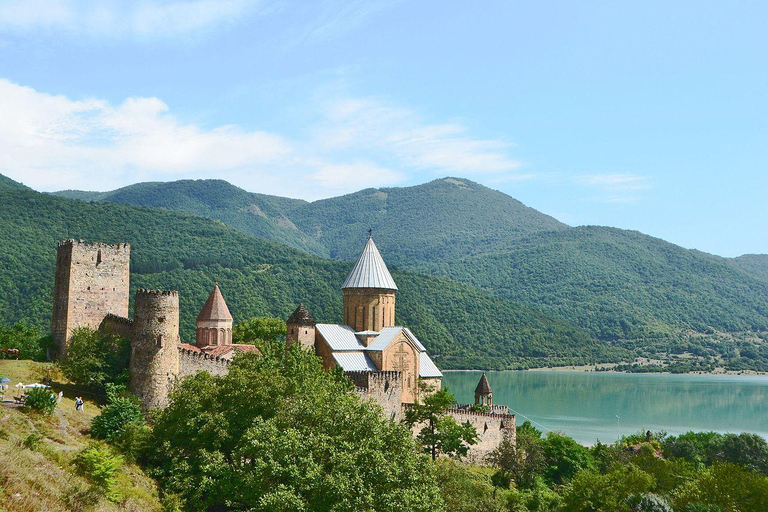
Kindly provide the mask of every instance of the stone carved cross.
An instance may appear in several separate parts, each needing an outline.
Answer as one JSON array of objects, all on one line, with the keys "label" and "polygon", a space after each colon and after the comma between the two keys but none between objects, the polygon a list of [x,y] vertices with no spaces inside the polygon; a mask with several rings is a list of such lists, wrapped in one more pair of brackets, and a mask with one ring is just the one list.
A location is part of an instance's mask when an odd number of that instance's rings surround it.
[{"label": "stone carved cross", "polygon": [[403,372],[404,374],[409,370],[410,366],[410,354],[406,352],[404,343],[400,343],[396,351],[393,356],[393,370]]}]

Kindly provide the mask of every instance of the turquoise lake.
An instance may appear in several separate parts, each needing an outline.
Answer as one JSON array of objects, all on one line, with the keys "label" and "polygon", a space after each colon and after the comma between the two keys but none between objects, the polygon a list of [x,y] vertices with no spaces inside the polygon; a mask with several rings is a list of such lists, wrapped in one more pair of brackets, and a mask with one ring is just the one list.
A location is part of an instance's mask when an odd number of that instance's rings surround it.
[{"label": "turquoise lake", "polygon": [[[594,444],[597,439],[603,442],[614,442],[620,433],[624,435],[647,430],[665,430],[670,434],[680,434],[688,431],[749,432],[768,438],[768,376],[754,376],[636,374],[585,372],[507,371],[486,373],[493,391],[493,403],[507,405],[516,412],[518,425],[529,417],[540,430],[560,430],[583,444]],[[444,383],[461,403],[474,403],[474,391],[482,372],[474,371],[444,372]]]}]

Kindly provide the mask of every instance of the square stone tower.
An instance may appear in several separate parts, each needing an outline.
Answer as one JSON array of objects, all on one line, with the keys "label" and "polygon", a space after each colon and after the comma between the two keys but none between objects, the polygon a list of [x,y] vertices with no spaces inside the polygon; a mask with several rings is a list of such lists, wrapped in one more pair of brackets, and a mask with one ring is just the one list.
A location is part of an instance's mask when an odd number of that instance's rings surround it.
[{"label": "square stone tower", "polygon": [[107,313],[127,318],[129,306],[130,249],[128,242],[115,245],[99,244],[89,244],[71,239],[58,243],[51,329],[58,352],[57,357],[66,356],[67,343],[73,329],[79,327],[89,327],[97,330]]}]

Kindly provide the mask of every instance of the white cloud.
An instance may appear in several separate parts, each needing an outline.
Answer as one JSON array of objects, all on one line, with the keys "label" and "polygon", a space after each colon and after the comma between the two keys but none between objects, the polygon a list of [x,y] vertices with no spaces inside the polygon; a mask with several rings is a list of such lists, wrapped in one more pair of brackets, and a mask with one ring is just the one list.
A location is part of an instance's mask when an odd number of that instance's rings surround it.
[{"label": "white cloud", "polygon": [[520,163],[507,155],[512,144],[499,139],[480,139],[470,136],[465,127],[458,123],[436,124],[424,123],[419,115],[411,110],[393,106],[373,99],[342,99],[328,102],[323,110],[325,118],[313,131],[318,147],[339,151],[356,150],[378,154],[381,158],[394,160],[398,165],[412,169],[432,171],[438,175],[453,174],[469,175],[482,174],[495,174],[512,171],[520,167]]},{"label": "white cloud", "polygon": [[614,173],[616,174],[598,174],[584,175],[576,177],[576,183],[597,189],[599,193],[598,199],[605,202],[614,203],[624,203],[637,202],[640,198],[642,191],[650,189],[652,184],[647,176],[631,174]]},{"label": "white cloud", "polygon": [[116,105],[101,99],[74,100],[60,95],[50,95],[0,78],[0,172],[39,190],[82,189],[104,191],[140,181],[191,178],[221,178],[254,191],[314,199],[371,187],[404,184],[435,175],[481,175],[509,180],[518,164],[507,156],[508,144],[500,141],[472,138],[461,124],[424,124],[414,112],[367,99],[335,100],[319,110],[319,119],[302,133],[289,137],[262,131],[248,131],[233,125],[205,128],[181,121],[163,100],[152,97],[131,97]]},{"label": "white cloud", "polygon": [[0,3],[0,30],[23,31],[46,29],[113,38],[128,37],[173,37],[194,32],[224,23],[232,23],[241,20],[243,15],[256,10],[263,4],[260,0],[193,0],[124,2],[113,0],[7,0]]}]

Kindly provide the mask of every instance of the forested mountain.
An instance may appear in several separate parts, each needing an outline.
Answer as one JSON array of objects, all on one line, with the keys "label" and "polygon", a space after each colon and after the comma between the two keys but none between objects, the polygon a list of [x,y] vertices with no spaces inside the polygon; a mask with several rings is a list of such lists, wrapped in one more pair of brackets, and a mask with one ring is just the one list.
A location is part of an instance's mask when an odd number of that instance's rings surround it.
[{"label": "forested mountain", "polygon": [[[50,317],[57,240],[72,238],[113,243],[128,241],[132,246],[132,288],[180,289],[183,339],[192,339],[195,318],[210,291],[217,278],[236,321],[260,314],[287,317],[299,301],[304,302],[319,321],[340,321],[342,304],[341,283],[351,267],[350,263],[326,260],[284,246],[248,236],[221,223],[183,213],[108,203],[86,202],[48,195],[3,184],[0,188],[0,285],[4,291],[0,303],[0,322],[8,324],[24,319],[47,329]],[[408,272],[393,272],[400,289],[398,297],[398,322],[409,326],[421,338],[441,367],[506,368],[522,365],[556,364],[619,359],[629,355],[626,351],[601,343],[568,323],[443,278],[424,277]],[[365,232],[354,243],[359,253],[365,240]],[[391,255],[382,251],[387,260]]]},{"label": "forested mountain", "polygon": [[139,183],[109,192],[93,192],[70,190],[56,192],[55,195],[88,201],[107,202],[138,206],[145,206],[185,212],[200,216],[219,220],[240,231],[247,234],[293,247],[315,255],[327,257],[329,253],[328,249],[318,241],[302,232],[285,216],[285,212],[308,203],[302,200],[292,199],[248,192],[221,180],[182,180],[168,183],[154,182]]},{"label": "forested mountain", "polygon": [[686,250],[662,240],[633,231],[593,226],[585,226],[554,232],[539,233],[517,240],[514,252],[470,258],[435,268],[439,272],[516,302],[531,305],[554,316],[569,320],[604,340],[638,340],[669,339],[683,330],[703,331],[768,331],[768,284],[723,258],[696,251]]},{"label": "forested mountain", "polygon": [[[373,189],[310,203],[248,193],[221,181],[187,181],[162,184],[140,184],[89,198],[93,199],[178,209],[219,219],[244,232],[307,250],[307,238],[323,247],[310,252],[348,261],[357,257],[360,234],[373,227],[378,245],[385,252],[389,263],[418,272],[444,276],[574,323],[602,340],[629,340],[639,345],[650,340],[680,338],[685,331],[761,331],[768,328],[768,255],[750,255],[730,260],[682,248],[637,232],[593,226],[571,228],[530,208],[508,196],[465,179],[445,178],[414,187]],[[261,207],[274,226],[278,218],[291,230],[291,237],[278,238],[274,231],[243,229],[243,224],[232,220],[247,201],[274,205]],[[204,197],[205,207],[196,206],[199,197]]]}]

